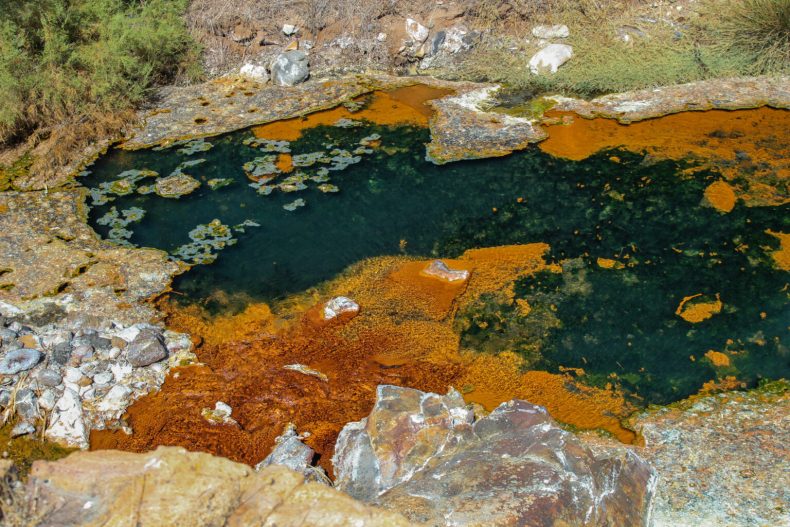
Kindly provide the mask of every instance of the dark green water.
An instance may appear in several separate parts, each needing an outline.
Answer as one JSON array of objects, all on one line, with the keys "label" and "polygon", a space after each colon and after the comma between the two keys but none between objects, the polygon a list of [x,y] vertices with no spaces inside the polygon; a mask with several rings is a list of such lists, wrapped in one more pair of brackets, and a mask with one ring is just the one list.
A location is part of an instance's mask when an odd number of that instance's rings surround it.
[{"label": "dark green water", "polygon": [[[133,192],[92,208],[90,222],[105,237],[111,229],[96,222],[115,207],[116,212],[144,210],[141,221],[115,223],[133,233],[113,232],[132,243],[184,254],[217,254],[214,264],[199,265],[176,281],[175,288],[188,301],[206,302],[217,291],[267,301],[312,287],[366,257],[401,253],[401,240],[405,240],[407,255],[453,257],[469,248],[537,242],[550,243],[552,260],[566,262],[562,275],[547,273],[519,279],[515,292],[534,307],[529,316],[521,316],[515,304],[492,293],[457,317],[464,346],[491,353],[510,348],[528,357],[533,367],[555,371],[561,366],[585,368],[584,382],[601,385],[612,381],[647,403],[666,403],[694,393],[709,379],[732,374],[751,384],[762,378],[790,377],[790,353],[785,345],[789,322],[787,273],[773,269],[768,252],[779,243],[764,230],[789,231],[788,207],[748,208],[740,205],[727,215],[700,205],[704,188],[718,177],[715,173],[698,172],[693,178],[679,176],[684,164],[617,151],[620,163],[609,161],[610,151],[579,162],[556,159],[534,149],[504,158],[438,167],[424,161],[426,130],[366,126],[355,128],[322,127],[307,131],[303,138],[288,146],[294,155],[345,149],[296,170],[317,180],[292,179],[264,196],[251,187],[242,165],[267,154],[248,144],[252,133],[243,131],[208,140],[212,148],[188,154],[183,145],[160,151],[113,151],[99,160],[81,183],[96,188],[128,170],[153,170],[164,178],[185,161],[206,159],[182,170],[204,183],[198,190],[177,200]],[[723,312],[695,325],[674,314],[683,297],[699,293],[721,296]],[[229,228],[210,250],[189,238],[191,229],[216,219]],[[708,349],[730,352],[732,367],[716,370],[703,356]],[[635,264],[625,269],[600,269],[594,261],[600,256]],[[363,139],[379,133],[382,147],[368,150]],[[131,187],[150,186],[154,177],[132,177]],[[212,191],[206,181],[221,178],[233,181]],[[290,175],[282,175],[267,184],[280,184]],[[246,221],[260,226],[232,229]],[[359,163],[349,164],[349,157],[359,156]],[[300,198],[305,206],[292,206]]]}]

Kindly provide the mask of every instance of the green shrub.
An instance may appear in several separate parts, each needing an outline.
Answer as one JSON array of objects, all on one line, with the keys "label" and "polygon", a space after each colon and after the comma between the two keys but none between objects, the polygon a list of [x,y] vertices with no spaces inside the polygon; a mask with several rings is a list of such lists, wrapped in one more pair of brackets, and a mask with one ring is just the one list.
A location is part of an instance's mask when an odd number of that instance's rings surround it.
[{"label": "green shrub", "polygon": [[16,138],[40,128],[50,129],[79,126],[113,117],[129,110],[141,102],[147,91],[155,84],[172,80],[178,76],[195,71],[197,51],[182,19],[188,0],[36,0],[32,1],[0,0],[0,100],[0,143]]}]

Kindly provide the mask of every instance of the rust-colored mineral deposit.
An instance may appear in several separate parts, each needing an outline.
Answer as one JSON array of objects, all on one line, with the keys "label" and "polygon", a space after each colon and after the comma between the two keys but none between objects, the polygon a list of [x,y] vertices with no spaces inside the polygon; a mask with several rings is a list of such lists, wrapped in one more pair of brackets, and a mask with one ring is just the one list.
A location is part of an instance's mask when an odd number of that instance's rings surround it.
[{"label": "rust-colored mineral deposit", "polygon": [[[129,409],[126,419],[135,433],[128,435],[121,431],[94,431],[91,436],[91,447],[146,451],[160,445],[179,445],[194,450],[211,452],[252,465],[264,459],[286,424],[293,421],[300,433],[310,432],[306,442],[319,453],[321,465],[327,469],[337,435],[345,423],[358,420],[370,413],[378,384],[395,384],[443,394],[451,385],[466,392],[466,398],[490,409],[512,398],[522,398],[547,407],[555,418],[581,428],[601,428],[628,442],[635,436],[618,422],[631,411],[620,393],[579,385],[569,373],[557,374],[522,370],[521,359],[511,354],[488,355],[461,350],[452,319],[459,306],[487,292],[509,289],[516,278],[548,269],[560,270],[545,263],[546,243],[470,250],[454,260],[443,260],[451,269],[470,271],[467,281],[445,282],[421,273],[432,262],[401,257],[380,257],[361,262],[331,282],[272,306],[254,303],[238,315],[208,318],[195,307],[185,308],[166,303],[170,328],[191,333],[199,344],[197,354],[201,364],[174,370],[159,393],[142,398]],[[335,296],[346,296],[361,306],[358,315],[316,324],[316,309]],[[213,408],[219,400],[232,408],[231,419],[218,424],[204,419],[202,409]],[[295,371],[293,364],[323,373],[325,379]]]}]

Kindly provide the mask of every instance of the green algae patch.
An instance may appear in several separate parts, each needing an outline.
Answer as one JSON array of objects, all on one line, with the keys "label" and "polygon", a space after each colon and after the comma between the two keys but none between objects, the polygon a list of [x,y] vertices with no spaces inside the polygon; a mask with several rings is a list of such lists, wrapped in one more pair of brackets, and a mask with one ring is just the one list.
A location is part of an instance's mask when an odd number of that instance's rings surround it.
[{"label": "green algae patch", "polygon": [[29,436],[23,436],[12,439],[10,434],[13,427],[13,422],[0,427],[0,448],[4,454],[4,457],[13,461],[21,477],[25,478],[29,472],[34,461],[39,460],[55,460],[63,458],[75,450],[63,447],[57,444],[41,439],[36,438]]}]

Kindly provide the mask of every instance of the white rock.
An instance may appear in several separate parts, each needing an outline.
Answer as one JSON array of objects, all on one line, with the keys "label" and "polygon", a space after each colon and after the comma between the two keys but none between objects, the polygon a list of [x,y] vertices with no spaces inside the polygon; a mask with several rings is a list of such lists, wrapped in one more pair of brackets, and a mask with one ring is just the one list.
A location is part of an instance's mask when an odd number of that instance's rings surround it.
[{"label": "white rock", "polygon": [[113,386],[97,405],[98,410],[105,412],[123,410],[128,405],[129,399],[132,393],[132,390],[126,386],[118,384],[118,385]]},{"label": "white rock", "polygon": [[130,326],[119,332],[116,335],[128,343],[132,342],[143,328],[149,326],[146,324],[136,324],[131,326]]},{"label": "white rock", "polygon": [[133,368],[130,364],[126,363],[121,364],[115,363],[110,365],[110,369],[117,380],[121,381],[133,372]]},{"label": "white rock", "polygon": [[64,368],[64,373],[63,378],[65,382],[72,383],[78,383],[82,379],[83,375],[79,368],[71,367]]},{"label": "white rock", "polygon": [[19,308],[6,302],[0,301],[0,315],[11,317],[22,314],[24,312]]},{"label": "white rock", "polygon": [[452,54],[471,48],[466,39],[468,32],[466,28],[459,26],[454,26],[446,31],[445,39],[441,46],[441,48]]},{"label": "white rock", "polygon": [[569,37],[569,28],[565,25],[553,25],[549,26],[545,25],[538,25],[532,29],[532,34],[536,37],[542,39],[565,38]]},{"label": "white rock", "polygon": [[101,385],[105,385],[111,383],[114,378],[112,372],[106,371],[108,372],[97,373],[93,378],[94,383]]},{"label": "white rock", "polygon": [[193,347],[193,344],[190,338],[187,334],[166,330],[163,334],[165,341],[165,345],[168,351],[172,354],[183,351],[191,351]]},{"label": "white rock", "polygon": [[569,60],[573,56],[573,51],[571,46],[563,44],[550,44],[533,55],[529,62],[530,70],[534,75],[547,70],[552,73],[556,73],[559,67]]},{"label": "white rock", "polygon": [[428,38],[429,32],[428,28],[424,26],[415,20],[407,17],[405,24],[407,33],[411,39],[420,44],[424,42]]},{"label": "white rock", "polygon": [[382,32],[381,32],[376,36],[376,40],[379,42],[383,42],[387,40],[387,34]]},{"label": "white rock", "polygon": [[342,296],[331,298],[324,306],[323,315],[324,320],[330,320],[336,318],[342,314],[349,313],[355,314],[359,312],[359,305],[349,298]]},{"label": "white rock", "polygon": [[215,404],[215,408],[214,411],[219,415],[225,417],[230,417],[232,413],[232,408],[227,404],[221,401],[217,401]]},{"label": "white rock", "polygon": [[38,399],[38,406],[44,410],[48,411],[52,410],[55,406],[57,402],[57,396],[56,392],[52,389],[45,389],[41,394]]},{"label": "white rock", "polygon": [[14,438],[34,433],[36,429],[34,425],[25,421],[21,421],[15,425],[11,431],[10,436],[12,438]]},{"label": "white rock", "polygon": [[350,36],[346,35],[343,35],[331,41],[333,45],[338,47],[341,49],[347,49],[355,43],[354,39]]},{"label": "white rock", "polygon": [[282,31],[285,35],[290,36],[295,34],[298,30],[297,26],[290,24],[284,24],[282,28]]},{"label": "white rock", "polygon": [[81,402],[77,393],[72,390],[67,388],[56,404],[50,424],[45,433],[46,437],[51,440],[72,447],[87,449],[89,445],[88,440],[88,432],[83,421],[83,411]]},{"label": "white rock", "polygon": [[269,77],[268,73],[265,67],[263,66],[250,63],[245,63],[240,69],[240,75],[241,75],[260,82],[264,82],[268,81]]}]

